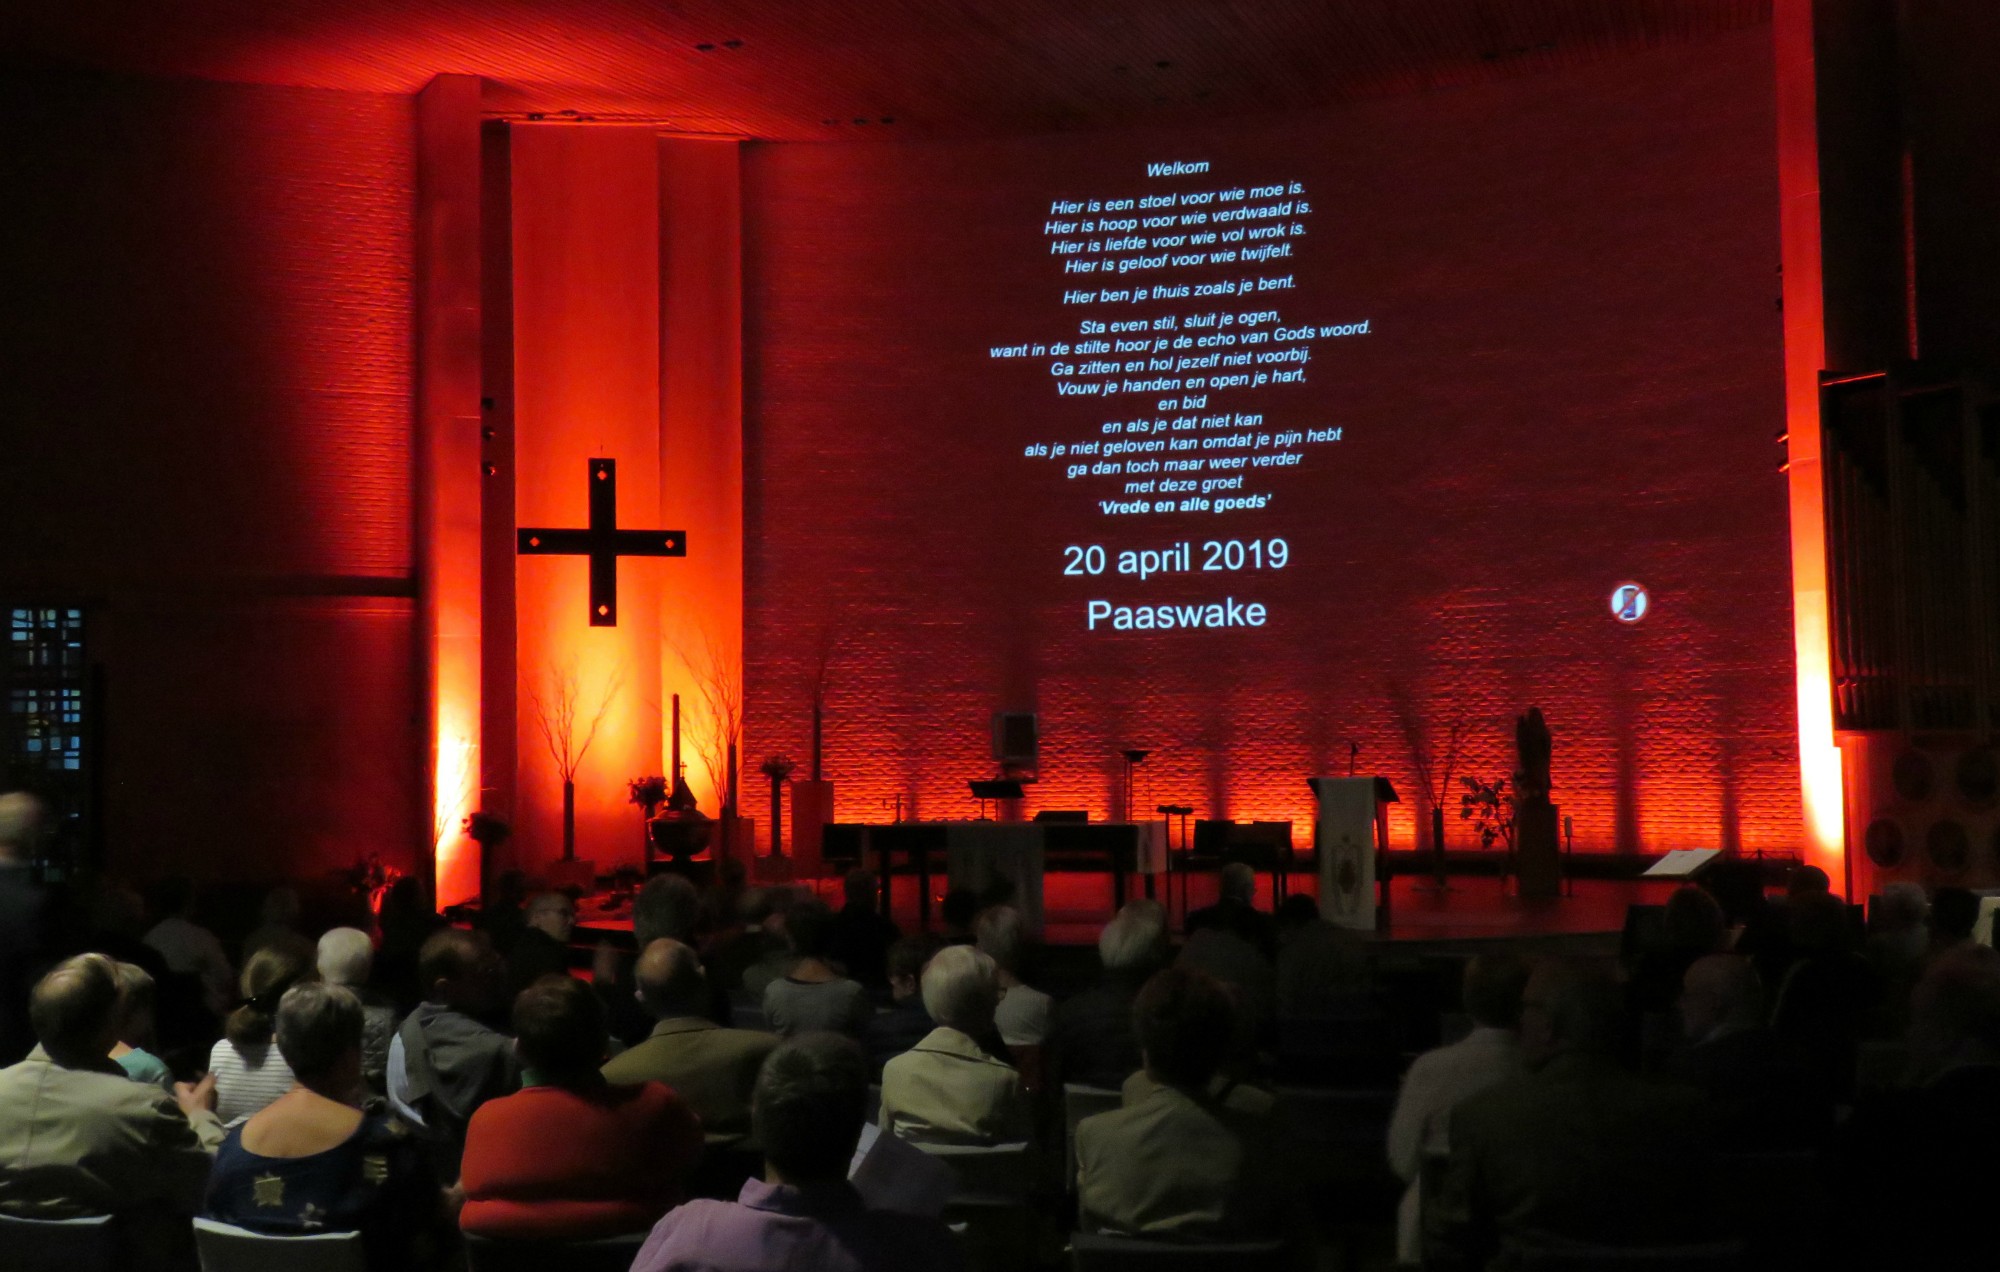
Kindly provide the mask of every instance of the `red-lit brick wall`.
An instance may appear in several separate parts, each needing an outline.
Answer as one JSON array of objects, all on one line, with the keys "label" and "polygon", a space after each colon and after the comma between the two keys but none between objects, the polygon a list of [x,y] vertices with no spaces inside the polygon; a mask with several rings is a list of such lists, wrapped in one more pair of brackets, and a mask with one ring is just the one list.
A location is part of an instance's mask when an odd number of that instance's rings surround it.
[{"label": "red-lit brick wall", "polygon": [[106,683],[105,817],[111,864],[136,876],[183,868],[216,877],[316,876],[374,850],[406,866],[424,833],[411,574],[411,232],[413,124],[409,99],[349,93],[122,79],[54,72],[10,75],[0,89],[0,197],[8,225],[0,240],[0,408],[6,460],[0,466],[0,597],[45,596],[89,602]]},{"label": "red-lit brick wall", "polygon": [[[770,752],[808,750],[808,677],[823,630],[839,633],[828,698],[827,763],[843,819],[884,818],[895,795],[930,817],[971,815],[964,780],[988,774],[987,715],[1002,708],[1040,712],[1042,783],[1031,806],[1114,810],[1121,747],[1149,747],[1138,804],[1190,803],[1208,815],[1310,819],[1305,776],[1346,770],[1348,740],[1407,794],[1392,820],[1397,843],[1411,842],[1416,784],[1388,690],[1394,683],[1437,733],[1462,712],[1473,729],[1460,771],[1496,777],[1512,766],[1511,715],[1538,703],[1556,733],[1555,789],[1582,850],[1795,846],[1800,832],[1785,497],[1772,438],[1783,426],[1769,37],[1761,31],[1501,84],[1358,105],[1319,118],[1239,123],[1200,133],[1075,136],[952,145],[751,146],[745,162],[746,634],[749,704],[745,770]],[[1345,423],[1351,436],[1286,478],[1265,520],[1168,515],[1136,531],[1088,513],[1093,492],[1021,454],[1024,443],[1084,435],[1129,412],[1058,402],[1043,366],[989,360],[988,346],[1075,336],[1041,227],[1052,197],[1142,190],[1141,162],[1203,156],[1240,179],[1303,179],[1318,204],[1286,315],[1331,322],[1371,316],[1375,334],[1313,355],[1318,417],[1269,400],[1298,423]],[[1269,600],[1274,621],[1255,633],[1086,635],[1082,588],[1059,574],[1065,544],[1142,545],[1221,531],[1290,535],[1295,568],[1233,589]],[[1636,628],[1612,622],[1607,597],[1627,577],[1652,588],[1655,612]]]}]

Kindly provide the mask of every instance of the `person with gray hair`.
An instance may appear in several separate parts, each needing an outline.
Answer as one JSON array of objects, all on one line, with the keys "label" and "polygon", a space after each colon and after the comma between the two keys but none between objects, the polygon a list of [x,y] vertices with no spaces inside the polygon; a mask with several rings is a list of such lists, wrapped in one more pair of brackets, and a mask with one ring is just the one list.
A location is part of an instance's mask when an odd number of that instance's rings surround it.
[{"label": "person with gray hair", "polygon": [[188,1245],[187,1217],[197,1212],[222,1129],[213,1112],[214,1080],[176,1085],[171,1095],[132,1080],[108,1056],[118,1037],[120,992],[115,962],[102,954],[83,954],[67,960],[40,979],[30,995],[29,1014],[40,1043],[25,1060],[0,1070],[0,1213],[18,1217],[57,1219],[109,1214],[120,1216],[135,1260],[153,1256],[145,1265],[167,1264]]},{"label": "person with gray hair", "polygon": [[1249,944],[1267,960],[1275,962],[1277,951],[1277,930],[1273,916],[1258,909],[1255,903],[1256,873],[1248,864],[1238,861],[1225,864],[1218,875],[1218,901],[1213,905],[1196,910],[1187,916],[1185,928],[1190,938],[1204,930],[1215,929],[1231,933]]},{"label": "person with gray hair", "polygon": [[571,960],[570,942],[576,923],[576,906],[573,898],[560,891],[542,891],[531,896],[523,911],[523,928],[515,936],[512,945],[503,951],[506,957],[511,985],[518,992],[547,975],[569,975]]},{"label": "person with gray hair", "polygon": [[1488,1268],[1503,1250],[1547,1245],[1634,1246],[1693,1244],[1717,1236],[1718,1211],[1709,1181],[1716,1137],[1704,1099],[1690,1087],[1649,1083],[1626,1071],[1618,1058],[1630,1035],[1623,990],[1607,972],[1591,964],[1548,961],[1530,973],[1521,1006],[1522,1055],[1529,1072],[1465,1099],[1451,1113],[1449,1162],[1435,1198],[1424,1209],[1425,1267],[1452,1271]]},{"label": "person with gray hair", "polygon": [[1517,955],[1498,951],[1469,959],[1461,977],[1461,1005],[1474,1024],[1466,1038],[1419,1055],[1404,1077],[1392,1115],[1387,1143],[1390,1166],[1407,1185],[1398,1210],[1398,1261],[1414,1265],[1421,1262],[1421,1192],[1419,1176],[1425,1154],[1443,1152],[1449,1143],[1449,1120],[1453,1109],[1468,1097],[1523,1073],[1519,1031],[1522,997],[1530,969]]},{"label": "person with gray hair", "polygon": [[676,1091],[700,1119],[709,1146],[732,1147],[744,1143],[751,1131],[751,1094],[764,1059],[779,1045],[779,1037],[769,1033],[720,1026],[704,1016],[711,996],[704,970],[694,950],[680,941],[661,938],[646,946],[635,970],[638,1000],[656,1021],[649,1037],[603,1065],[604,1076],[613,1083],[661,1082]]},{"label": "person with gray hair", "polygon": [[744,1182],[736,1202],[694,1199],[659,1220],[632,1265],[632,1272],[850,1272],[956,1272],[965,1263],[954,1238],[937,1219],[868,1208],[847,1176],[864,1124],[868,1072],[865,1058],[855,1042],[834,1034],[806,1033],[783,1044],[764,1062],[753,1096],[756,1136],[766,1160],[765,1177]]},{"label": "person with gray hair", "polygon": [[980,913],[975,923],[975,947],[992,958],[996,966],[1001,997],[995,1011],[995,1023],[1002,1041],[1009,1047],[1040,1047],[1050,1032],[1053,998],[1026,984],[1021,978],[1026,937],[1023,917],[1017,909],[1005,905],[990,907]]},{"label": "person with gray hair", "polygon": [[377,1095],[385,1093],[388,1055],[398,1016],[392,1003],[369,986],[375,947],[367,933],[353,927],[338,927],[325,932],[318,942],[316,964],[321,981],[353,990],[363,1009],[363,1079],[369,1090]]},{"label": "person with gray hair", "polygon": [[993,1056],[981,1042],[995,1037],[994,1010],[1000,996],[994,960],[969,945],[942,949],[925,968],[921,980],[924,1006],[938,1026],[909,1051],[888,1061],[883,1068],[881,1127],[906,1140],[948,1144],[989,1144],[1026,1139],[1029,1134],[1029,1109],[1015,1067]]},{"label": "person with gray hair", "polygon": [[307,982],[288,989],[276,1005],[274,1040],[297,1082],[290,1090],[231,1131],[218,1151],[204,1209],[208,1217],[266,1234],[301,1236],[319,1232],[359,1231],[371,1267],[423,1267],[433,1263],[436,1251],[428,1239],[441,1199],[415,1138],[397,1123],[361,1110],[363,1006],[358,996],[345,986]]},{"label": "person with gray hair", "polygon": [[1767,996],[1753,963],[1737,954],[1711,954],[1696,961],[1686,971],[1678,1007],[1687,1045],[1663,1064],[1662,1075],[1704,1091],[1728,1150],[1756,1152],[1814,1148],[1822,1142],[1834,1123],[1834,1093],[1814,1081],[1810,1069],[1794,1045],[1766,1025]]},{"label": "person with gray hair", "polygon": [[1140,1051],[1133,1025],[1132,1008],[1141,986],[1171,959],[1166,912],[1156,900],[1132,900],[1120,909],[1099,935],[1098,950],[1103,972],[1096,984],[1056,1007],[1051,1038],[1054,1066],[1064,1081],[1114,1090],[1141,1067]]}]

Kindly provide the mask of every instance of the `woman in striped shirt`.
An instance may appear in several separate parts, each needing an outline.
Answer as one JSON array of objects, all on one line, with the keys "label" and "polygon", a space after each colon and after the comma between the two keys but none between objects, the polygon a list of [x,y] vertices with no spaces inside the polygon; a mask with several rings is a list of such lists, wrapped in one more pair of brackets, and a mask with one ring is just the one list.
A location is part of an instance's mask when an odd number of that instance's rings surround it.
[{"label": "woman in striped shirt", "polygon": [[312,976],[312,962],[307,955],[286,942],[259,948],[246,965],[239,981],[244,1001],[225,1019],[224,1037],[213,1046],[209,1066],[216,1079],[217,1116],[227,1125],[233,1125],[256,1113],[288,1091],[294,1084],[294,1074],[273,1042],[276,1009],[286,990]]}]

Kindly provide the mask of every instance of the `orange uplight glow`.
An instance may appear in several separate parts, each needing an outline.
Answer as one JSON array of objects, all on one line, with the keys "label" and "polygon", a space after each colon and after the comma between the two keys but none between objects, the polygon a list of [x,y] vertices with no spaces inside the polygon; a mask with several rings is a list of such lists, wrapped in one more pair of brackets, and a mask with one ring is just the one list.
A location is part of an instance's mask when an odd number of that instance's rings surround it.
[{"label": "orange uplight glow", "polygon": [[464,729],[477,729],[477,696],[466,702],[441,704],[438,726],[440,740],[435,757],[433,827],[438,902],[445,906],[475,898],[479,889],[477,845],[465,835],[466,819],[477,808],[478,748]]},{"label": "orange uplight glow", "polygon": [[1799,748],[1808,858],[1836,880],[1844,879],[1844,843],[1841,763],[1833,732],[1818,380],[1825,358],[1813,25],[1811,0],[1779,0],[1774,11],[1783,291],[1788,475],[1791,523]]}]

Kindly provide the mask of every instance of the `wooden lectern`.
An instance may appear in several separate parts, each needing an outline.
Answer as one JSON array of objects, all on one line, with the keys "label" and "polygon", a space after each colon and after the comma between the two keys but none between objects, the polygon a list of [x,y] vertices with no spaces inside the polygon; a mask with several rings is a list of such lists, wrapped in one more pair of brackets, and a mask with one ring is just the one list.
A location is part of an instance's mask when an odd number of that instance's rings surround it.
[{"label": "wooden lectern", "polygon": [[1337,926],[1353,930],[1374,931],[1378,924],[1378,864],[1387,844],[1387,804],[1399,799],[1386,777],[1317,777],[1307,779],[1319,805],[1315,829],[1322,917]]}]

